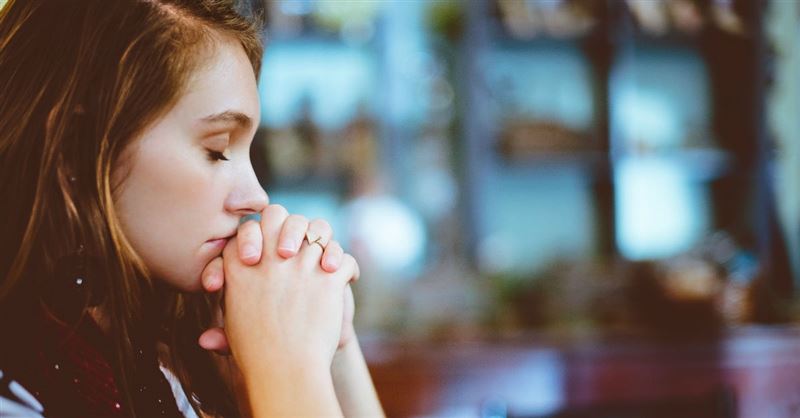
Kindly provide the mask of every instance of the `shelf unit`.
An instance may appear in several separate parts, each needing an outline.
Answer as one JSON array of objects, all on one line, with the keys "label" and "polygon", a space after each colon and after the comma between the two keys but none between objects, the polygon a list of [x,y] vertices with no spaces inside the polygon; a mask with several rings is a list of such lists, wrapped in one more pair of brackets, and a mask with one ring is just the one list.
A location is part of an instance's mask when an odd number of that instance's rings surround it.
[{"label": "shelf unit", "polygon": [[[749,35],[733,35],[709,25],[694,35],[668,33],[663,36],[648,35],[638,27],[624,2],[611,0],[598,9],[596,26],[585,35],[569,38],[541,36],[528,40],[514,39],[504,32],[495,16],[494,2],[466,2],[466,23],[457,63],[463,70],[458,84],[465,98],[461,103],[464,165],[462,172],[466,195],[463,208],[468,225],[475,225],[467,240],[469,253],[476,254],[481,250],[477,247],[486,234],[486,219],[492,215],[485,210],[488,193],[486,177],[497,170],[532,176],[561,167],[582,169],[590,180],[596,215],[596,250],[601,257],[613,259],[621,255],[617,234],[618,182],[614,175],[623,160],[641,157],[663,161],[680,167],[692,182],[707,190],[710,201],[710,230],[726,230],[744,247],[755,253],[768,270],[774,287],[786,296],[793,292],[792,280],[785,254],[786,250],[776,222],[770,170],[773,158],[770,141],[765,126],[765,86],[769,61],[762,33],[763,1],[742,2],[741,7]],[[593,118],[585,149],[566,152],[548,152],[532,153],[523,158],[507,160],[497,154],[497,132],[503,121],[493,117],[486,101],[493,93],[486,79],[484,62],[496,51],[532,56],[554,47],[580,51],[587,63],[592,85]],[[696,55],[706,71],[708,94],[703,99],[708,101],[707,134],[714,140],[704,144],[674,147],[666,150],[638,150],[625,147],[625,139],[615,121],[614,78],[624,60],[636,60],[653,51],[671,53],[675,51]]]},{"label": "shelf unit", "polygon": [[[564,251],[613,261],[621,257],[619,233],[620,166],[626,161],[649,160],[674,167],[709,197],[707,230],[725,230],[769,268],[776,288],[785,295],[794,291],[771,195],[771,145],[765,128],[764,85],[770,63],[761,30],[764,1],[738,1],[750,35],[736,36],[710,26],[692,35],[669,32],[662,36],[649,35],[639,28],[623,0],[596,1],[595,26],[583,35],[570,37],[538,36],[528,40],[518,40],[505,31],[497,18],[496,1],[455,2],[464,14],[459,22],[461,32],[445,42],[444,48],[429,47],[428,54],[442,53],[454,89],[456,114],[448,129],[452,164],[458,176],[459,205],[452,217],[458,221],[457,253],[479,269],[493,220],[485,205],[496,197],[498,175],[520,179],[539,179],[565,172],[582,182],[591,203],[591,251],[568,249]],[[565,131],[553,131],[544,118],[522,127],[586,143],[572,148],[530,148],[522,157],[507,151],[514,146],[500,140],[515,115],[503,113],[502,100],[515,100],[513,85],[499,94],[486,69],[494,69],[496,53],[522,57],[563,57],[551,52],[562,50],[578,64],[569,64],[584,74],[587,92],[578,113],[591,109],[589,118]],[[652,62],[654,53],[688,55],[703,71],[707,93],[688,94],[706,101],[704,116],[698,117],[692,140],[679,146],[632,147],[620,122],[617,78],[624,62]],[[393,100],[410,85],[398,59],[398,50],[388,51],[392,37],[404,36],[403,22],[394,21],[393,10],[384,10],[375,22],[375,35],[366,48],[375,63],[377,101],[370,104],[379,147],[378,162],[389,174],[393,192],[405,200],[412,194],[408,178],[416,174],[410,161],[425,125],[424,118],[408,124]],[[339,179],[310,178],[303,180],[274,180],[284,188],[344,192]],[[274,37],[268,41],[277,43],[342,42],[332,35],[310,29],[294,37]],[[537,106],[555,108],[554,112],[570,113],[570,103],[551,103],[539,97]],[[406,7],[402,2],[387,2],[381,7]],[[565,213],[564,217],[583,217],[581,212]],[[546,192],[547,182],[535,189]],[[678,119],[678,129],[688,129]],[[562,244],[571,236],[561,235]],[[519,234],[530,234],[532,230],[522,230]]]}]

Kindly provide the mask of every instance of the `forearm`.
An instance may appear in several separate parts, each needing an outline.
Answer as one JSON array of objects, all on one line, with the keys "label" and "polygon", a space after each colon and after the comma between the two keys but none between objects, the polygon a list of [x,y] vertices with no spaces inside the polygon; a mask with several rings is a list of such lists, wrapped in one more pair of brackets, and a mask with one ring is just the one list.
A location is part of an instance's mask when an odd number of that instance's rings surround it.
[{"label": "forearm", "polygon": [[381,417],[385,416],[380,403],[359,344],[356,337],[336,353],[332,364],[331,373],[336,395],[345,417]]},{"label": "forearm", "polygon": [[302,365],[295,367],[286,364],[275,363],[269,369],[245,376],[245,384],[250,402],[253,418],[261,418],[287,416],[342,417],[342,411],[338,403],[330,374],[325,370],[315,369]]}]

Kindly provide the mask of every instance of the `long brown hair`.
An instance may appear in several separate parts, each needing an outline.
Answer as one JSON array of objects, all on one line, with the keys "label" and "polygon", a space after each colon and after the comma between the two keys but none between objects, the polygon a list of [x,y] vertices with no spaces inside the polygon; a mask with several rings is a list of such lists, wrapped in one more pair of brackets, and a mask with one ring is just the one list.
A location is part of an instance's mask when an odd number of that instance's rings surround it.
[{"label": "long brown hair", "polygon": [[[255,74],[259,74],[262,47],[257,26],[237,13],[231,0],[10,0],[0,12],[0,219],[0,301],[25,300],[27,285],[36,268],[52,268],[57,259],[82,245],[102,263],[101,271],[109,278],[104,310],[109,318],[122,381],[118,383],[129,405],[131,384],[128,377],[132,363],[131,330],[142,317],[142,294],[154,285],[144,265],[123,234],[115,212],[113,172],[123,157],[122,151],[149,125],[170,109],[183,93],[190,75],[200,64],[215,34],[237,39],[251,60]],[[207,298],[174,294],[171,305],[172,334],[168,341],[174,367],[195,407],[212,414],[230,411],[230,396],[219,396],[218,384],[208,383],[208,376],[214,376],[211,359],[196,346],[196,336],[212,316]]]}]

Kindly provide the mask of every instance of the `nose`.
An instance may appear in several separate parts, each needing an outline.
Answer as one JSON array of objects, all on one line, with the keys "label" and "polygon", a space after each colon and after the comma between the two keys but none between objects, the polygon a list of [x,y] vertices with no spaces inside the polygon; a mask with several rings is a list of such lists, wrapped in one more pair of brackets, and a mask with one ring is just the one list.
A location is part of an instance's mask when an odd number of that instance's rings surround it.
[{"label": "nose", "polygon": [[260,212],[268,205],[269,199],[267,194],[259,182],[253,170],[252,166],[248,163],[248,167],[240,172],[235,181],[235,185],[232,191],[226,200],[225,209],[229,212],[239,217],[254,213]]}]

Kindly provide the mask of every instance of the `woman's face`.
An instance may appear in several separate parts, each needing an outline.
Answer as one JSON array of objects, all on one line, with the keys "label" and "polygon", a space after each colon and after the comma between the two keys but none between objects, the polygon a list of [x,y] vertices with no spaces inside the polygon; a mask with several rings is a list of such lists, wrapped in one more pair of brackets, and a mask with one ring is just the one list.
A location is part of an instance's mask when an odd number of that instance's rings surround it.
[{"label": "woman's face", "polygon": [[249,148],[259,121],[260,110],[255,76],[249,60],[242,47],[233,40],[218,39],[215,49],[191,78],[186,92],[171,110],[147,128],[124,152],[122,167],[116,169],[115,174],[121,176],[121,183],[114,199],[124,233],[153,276],[166,282],[183,291],[197,291],[201,289],[201,273],[208,262],[220,255],[228,238],[235,234],[241,216],[260,210],[267,204],[267,195],[257,181],[249,157]]}]

